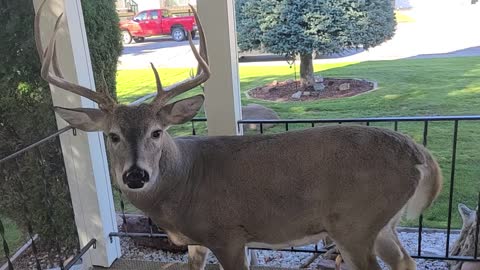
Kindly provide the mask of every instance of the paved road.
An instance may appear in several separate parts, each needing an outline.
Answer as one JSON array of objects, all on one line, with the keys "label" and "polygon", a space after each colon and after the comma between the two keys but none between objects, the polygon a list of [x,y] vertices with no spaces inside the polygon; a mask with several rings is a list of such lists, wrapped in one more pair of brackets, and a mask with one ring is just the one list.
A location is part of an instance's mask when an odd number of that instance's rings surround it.
[{"label": "paved road", "polygon": [[[400,23],[393,39],[367,51],[352,51],[346,52],[341,55],[332,55],[314,61],[318,63],[383,60],[410,58],[430,58],[468,56],[480,56],[480,4],[473,6],[448,6],[444,7],[426,4],[407,12],[416,21],[411,23]],[[138,69],[149,68],[149,63],[153,62],[157,67],[195,67],[196,63],[187,41],[177,43],[169,38],[150,38],[143,43],[126,45],[123,54],[120,59],[119,69]],[[280,57],[263,55],[261,56],[248,56],[241,60],[240,65],[280,65],[286,62]],[[194,42],[198,45],[198,40]]]}]

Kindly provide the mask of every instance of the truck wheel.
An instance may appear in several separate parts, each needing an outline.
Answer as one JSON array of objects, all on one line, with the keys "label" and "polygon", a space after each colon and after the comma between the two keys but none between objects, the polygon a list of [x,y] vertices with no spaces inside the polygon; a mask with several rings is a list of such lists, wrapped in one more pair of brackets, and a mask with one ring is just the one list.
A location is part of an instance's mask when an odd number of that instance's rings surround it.
[{"label": "truck wheel", "polygon": [[145,41],[145,38],[143,37],[136,37],[134,38],[133,38],[136,43],[141,43]]},{"label": "truck wheel", "polygon": [[186,36],[185,32],[183,28],[177,27],[178,28],[173,28],[171,32],[172,39],[178,42],[180,41],[184,41],[186,37]]},{"label": "truck wheel", "polygon": [[132,37],[128,31],[124,30],[120,33],[122,33],[122,42],[125,44],[130,44],[132,41]]}]

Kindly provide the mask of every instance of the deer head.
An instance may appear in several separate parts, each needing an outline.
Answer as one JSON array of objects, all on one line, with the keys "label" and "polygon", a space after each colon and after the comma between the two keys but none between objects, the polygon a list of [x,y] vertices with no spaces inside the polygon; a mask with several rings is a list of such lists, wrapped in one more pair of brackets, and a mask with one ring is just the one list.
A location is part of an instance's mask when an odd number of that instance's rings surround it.
[{"label": "deer head", "polygon": [[158,73],[153,64],[151,66],[155,77],[157,88],[157,95],[151,103],[130,106],[117,104],[115,100],[110,96],[106,87],[97,92],[82,86],[66,81],[63,76],[58,64],[56,52],[56,37],[63,15],[59,16],[55,25],[54,32],[45,50],[42,45],[40,38],[39,16],[48,0],[45,0],[41,5],[36,15],[34,28],[36,45],[42,65],[41,72],[42,78],[53,85],[92,100],[98,104],[99,109],[85,108],[69,108],[55,107],[55,112],[73,127],[85,131],[102,131],[108,136],[107,147],[111,155],[116,180],[120,188],[139,191],[148,189],[154,181],[159,181],[159,162],[165,148],[170,147],[173,141],[166,131],[170,126],[184,123],[192,119],[202,106],[204,99],[203,95],[199,95],[169,103],[175,97],[205,82],[210,76],[207,53],[203,29],[195,9],[191,6],[198,26],[200,45],[198,52],[192,41],[190,33],[188,33],[189,43],[194,55],[198,62],[198,67],[196,76],[167,87],[163,88]]}]

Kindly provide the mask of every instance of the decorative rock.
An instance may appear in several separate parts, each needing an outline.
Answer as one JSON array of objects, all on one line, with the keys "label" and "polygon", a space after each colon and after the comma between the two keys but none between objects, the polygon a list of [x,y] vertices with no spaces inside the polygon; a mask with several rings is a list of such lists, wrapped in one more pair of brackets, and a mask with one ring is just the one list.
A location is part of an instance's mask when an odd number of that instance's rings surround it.
[{"label": "decorative rock", "polygon": [[303,94],[303,96],[310,96],[311,93],[308,91],[304,91]]},{"label": "decorative rock", "polygon": [[315,91],[323,91],[325,88],[325,84],[324,86],[323,82],[318,82],[320,83],[315,82],[313,86]]},{"label": "decorative rock", "polygon": [[291,96],[293,99],[300,99],[302,95],[302,92],[300,91],[298,91]]},{"label": "decorative rock", "polygon": [[278,81],[276,80],[275,80],[270,84],[273,86],[274,86],[278,85]]},{"label": "decorative rock", "polygon": [[324,82],[324,78],[321,76],[315,76],[314,79],[316,83],[323,83]]},{"label": "decorative rock", "polygon": [[[245,120],[257,120],[261,119],[274,120],[279,119],[279,117],[277,113],[273,110],[264,106],[257,104],[249,104],[246,106],[242,106],[242,118]],[[257,129],[257,124],[250,124],[249,123],[248,128],[253,130]],[[273,124],[264,124],[263,127],[264,129],[273,127]]]},{"label": "decorative rock", "polygon": [[346,91],[350,89],[350,83],[343,83],[339,85],[339,91]]}]

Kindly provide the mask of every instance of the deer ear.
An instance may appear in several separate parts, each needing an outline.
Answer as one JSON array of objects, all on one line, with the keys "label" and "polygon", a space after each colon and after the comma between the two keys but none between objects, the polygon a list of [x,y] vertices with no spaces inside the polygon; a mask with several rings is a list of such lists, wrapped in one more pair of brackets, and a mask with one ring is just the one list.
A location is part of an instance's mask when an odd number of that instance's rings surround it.
[{"label": "deer ear", "polygon": [[464,225],[472,221],[472,218],[475,213],[476,212],[470,209],[470,208],[465,205],[461,203],[459,204],[458,205],[458,210],[462,218],[462,220]]},{"label": "deer ear", "polygon": [[162,108],[158,113],[159,116],[162,122],[165,126],[180,124],[190,121],[198,112],[203,104],[204,100],[204,95],[197,95],[192,97],[181,100],[167,105]]},{"label": "deer ear", "polygon": [[106,114],[102,111],[98,109],[84,108],[80,108],[70,109],[59,107],[55,107],[54,109],[56,113],[73,127],[85,131],[100,131],[104,130]]}]

